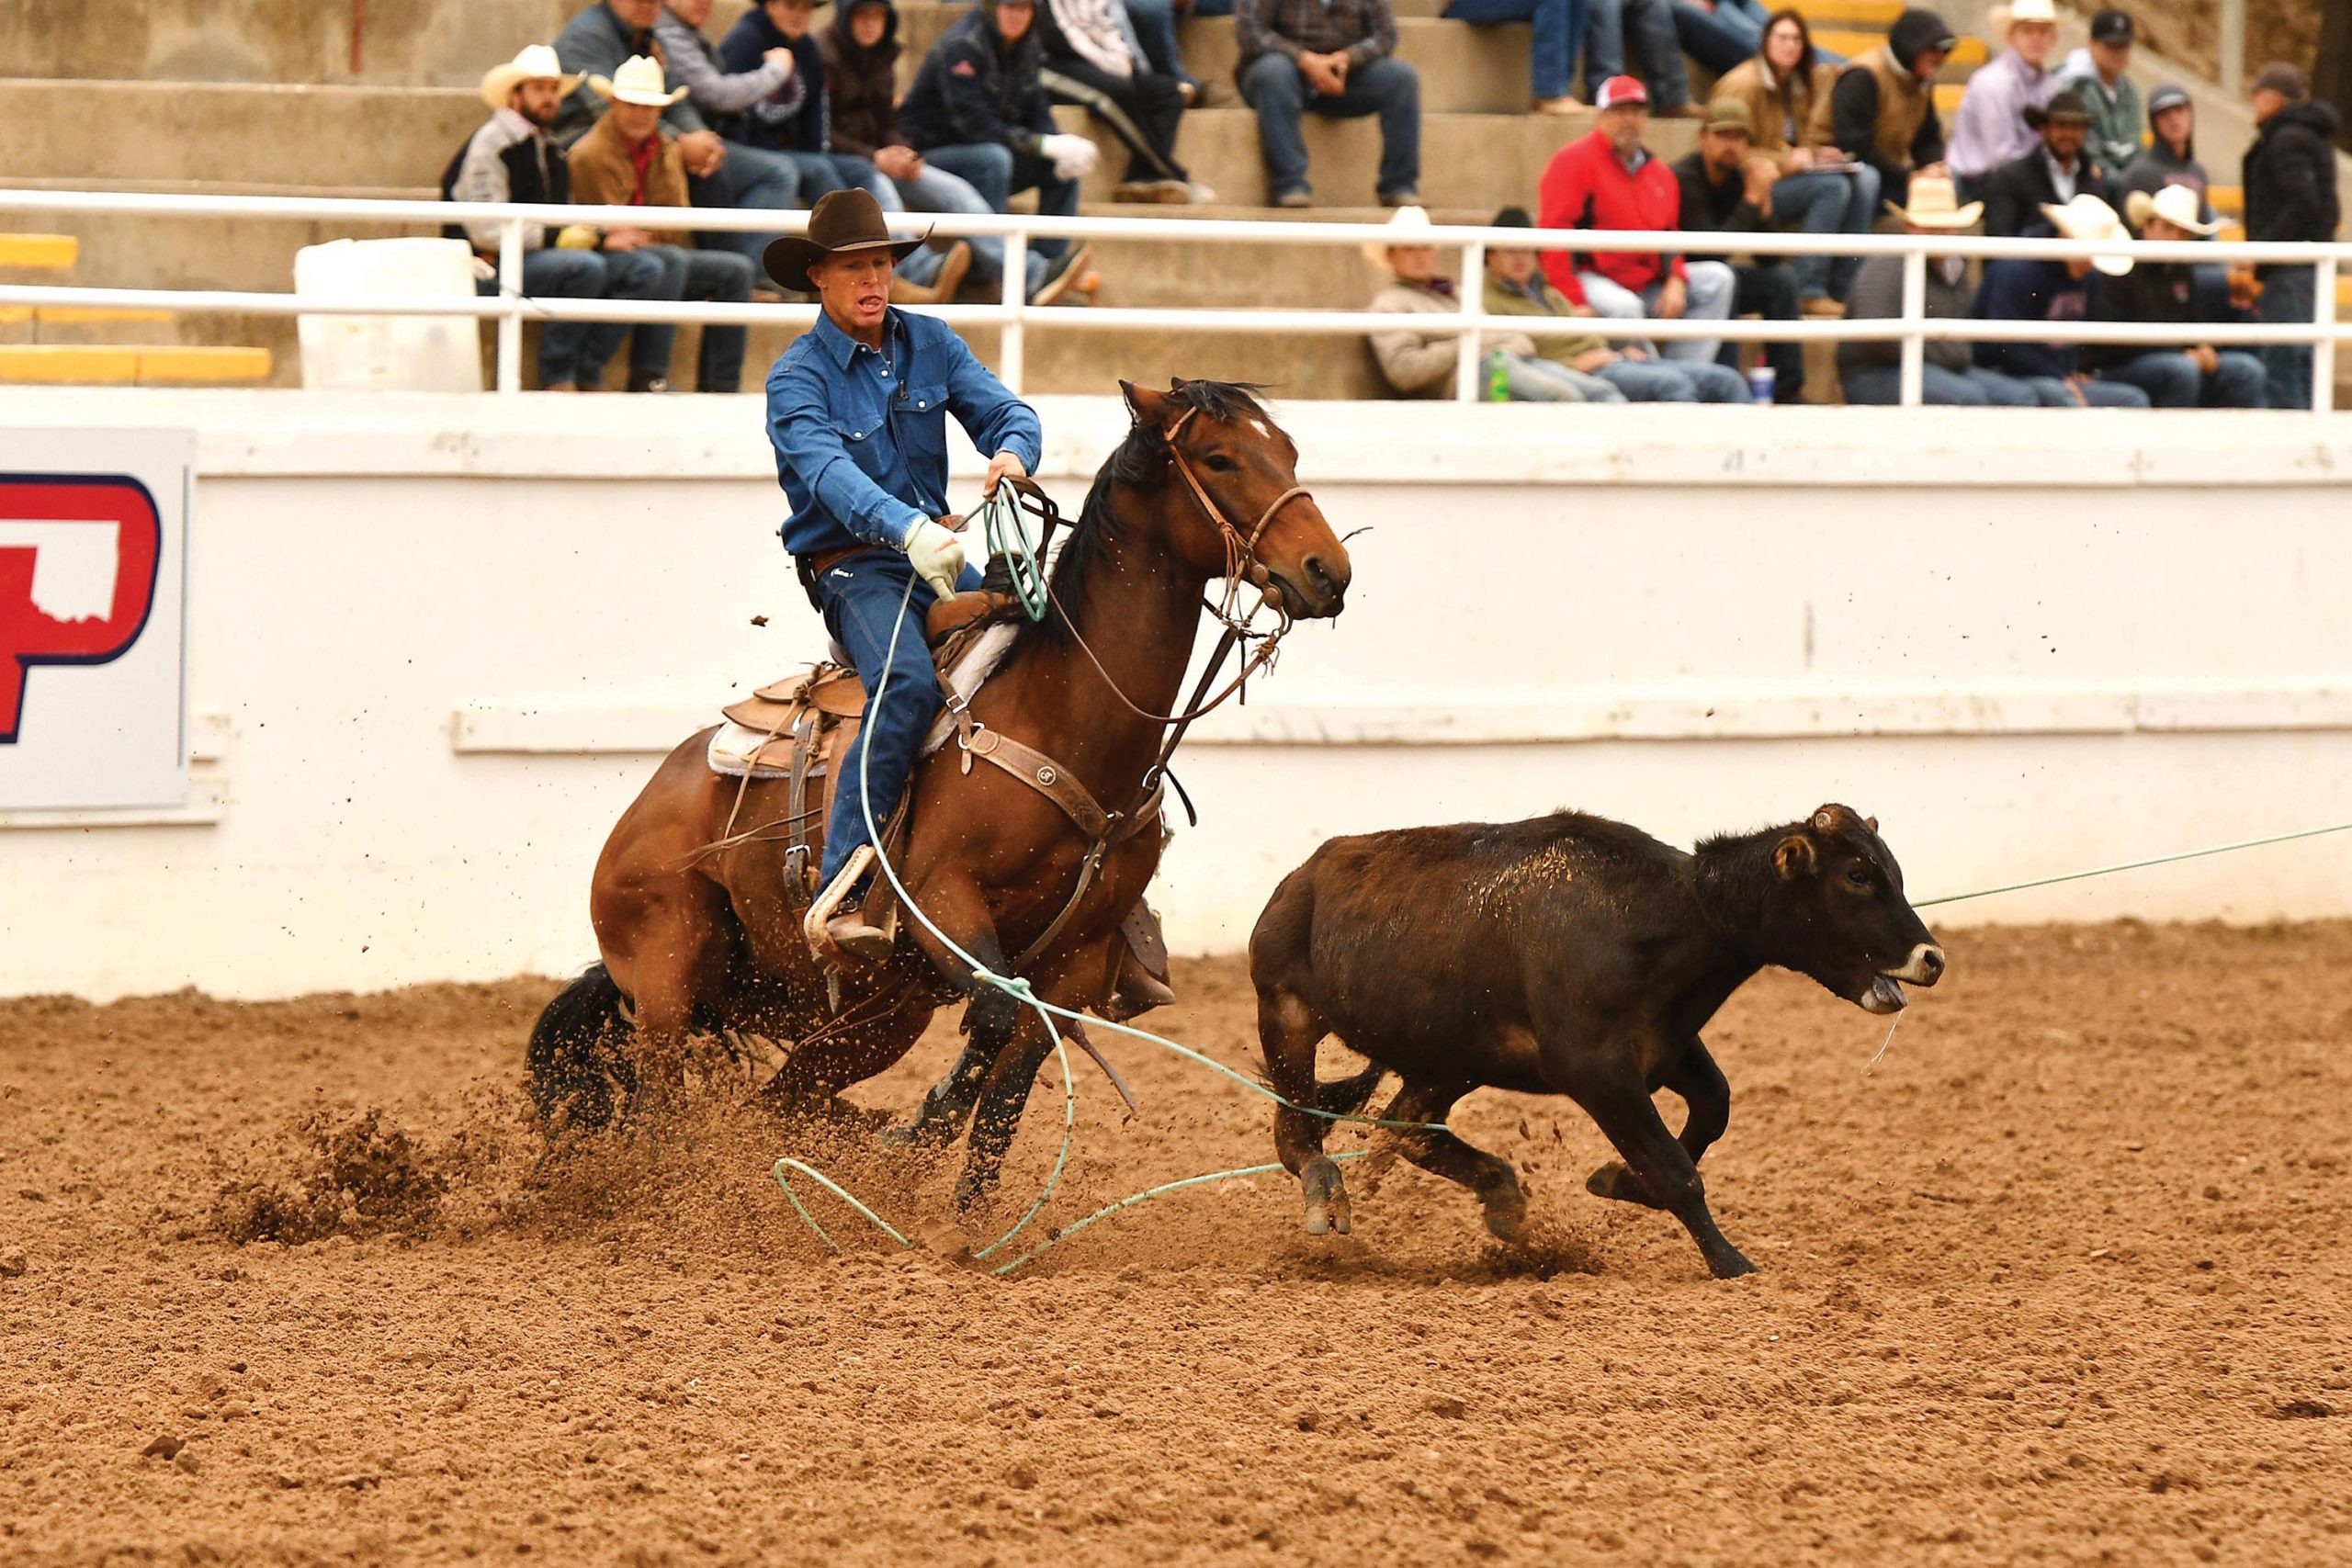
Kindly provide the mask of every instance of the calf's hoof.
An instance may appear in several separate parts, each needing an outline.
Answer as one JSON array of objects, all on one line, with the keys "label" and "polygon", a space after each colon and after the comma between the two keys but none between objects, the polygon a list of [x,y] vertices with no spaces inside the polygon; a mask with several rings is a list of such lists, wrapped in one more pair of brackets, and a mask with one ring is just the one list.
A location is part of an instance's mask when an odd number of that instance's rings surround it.
[{"label": "calf's hoof", "polygon": [[1621,1162],[1611,1162],[1596,1169],[1588,1179],[1586,1185],[1589,1191],[1600,1198],[1631,1202],[1655,1209],[1662,1207],[1635,1175]]},{"label": "calf's hoof", "polygon": [[1318,1236],[1335,1232],[1343,1235],[1351,1233],[1351,1204],[1337,1164],[1327,1156],[1319,1156],[1306,1166],[1300,1176],[1305,1201],[1305,1227],[1308,1235]]}]

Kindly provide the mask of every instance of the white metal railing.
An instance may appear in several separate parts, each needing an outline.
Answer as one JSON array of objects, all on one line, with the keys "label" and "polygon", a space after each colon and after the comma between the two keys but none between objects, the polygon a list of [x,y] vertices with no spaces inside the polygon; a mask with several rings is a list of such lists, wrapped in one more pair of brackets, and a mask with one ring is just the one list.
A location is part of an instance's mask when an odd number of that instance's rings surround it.
[{"label": "white metal railing", "polygon": [[[2352,244],[2195,241],[2110,243],[1940,235],[1819,235],[1782,232],[1631,231],[1435,226],[1410,240],[1461,254],[1459,277],[1477,283],[1488,246],[1601,253],[1668,250],[1695,255],[1901,255],[1905,265],[1902,313],[1891,318],[1760,321],[1487,315],[1477,287],[1464,287],[1458,314],[1215,307],[1037,308],[1024,299],[1027,249],[1035,239],[1119,240],[1191,245],[1396,243],[1397,231],[1375,223],[892,213],[890,226],[899,232],[1002,236],[1006,251],[1000,303],[936,307],[927,311],[954,325],[1001,327],[1000,377],[1021,389],[1026,332],[1142,329],[1179,333],[1238,331],[1350,336],[1402,330],[1458,338],[1456,397],[1476,399],[1481,333],[1668,341],[1727,338],[1743,342],[1900,341],[1901,403],[1920,403],[1925,344],[1940,341],[2179,344],[2181,323],[2018,321],[1924,317],[1926,263],[1930,256],[2064,258],[2126,254],[2136,260],[2299,264],[2315,268],[2314,317],[2308,322],[2197,322],[2194,338],[2219,347],[2297,344],[2313,347],[2313,410],[2332,410],[2336,345],[2352,329],[2335,319],[2336,276],[2352,257]],[[520,390],[525,320],[737,324],[813,322],[813,305],[742,305],[528,297],[521,291],[526,224],[783,233],[805,230],[806,212],[48,190],[0,188],[0,211],[381,224],[501,223],[497,295],[479,298],[301,296],[289,292],[106,288],[62,285],[0,285],[0,305],[70,305],[260,315],[471,316],[497,321],[496,388]]]}]

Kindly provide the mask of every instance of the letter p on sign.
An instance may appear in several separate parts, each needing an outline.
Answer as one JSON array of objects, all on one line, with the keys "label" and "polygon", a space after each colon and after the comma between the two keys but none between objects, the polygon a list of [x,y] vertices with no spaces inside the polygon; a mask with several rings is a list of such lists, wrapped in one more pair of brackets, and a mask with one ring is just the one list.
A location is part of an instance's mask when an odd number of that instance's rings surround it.
[{"label": "letter p on sign", "polygon": [[[163,539],[161,520],[148,490],[133,479],[26,479],[0,482],[0,745],[15,744],[22,728],[29,673],[36,665],[101,665],[119,658],[139,640],[154,604]],[[74,700],[62,691],[54,700]]]}]

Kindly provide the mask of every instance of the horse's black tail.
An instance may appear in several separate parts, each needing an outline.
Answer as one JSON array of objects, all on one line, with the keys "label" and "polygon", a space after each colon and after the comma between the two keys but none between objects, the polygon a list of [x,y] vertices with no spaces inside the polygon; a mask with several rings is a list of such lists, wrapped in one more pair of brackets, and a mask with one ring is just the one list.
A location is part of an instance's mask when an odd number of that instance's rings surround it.
[{"label": "horse's black tail", "polygon": [[618,1105],[635,1091],[636,1075],[626,1048],[633,1029],[626,1015],[624,997],[602,964],[590,968],[547,1004],[533,1031],[527,1050],[532,1095],[543,1130],[551,1135],[569,1127],[592,1132],[611,1124]]},{"label": "horse's black tail", "polygon": [[1317,1081],[1315,1104],[1322,1111],[1341,1115],[1353,1115],[1361,1112],[1371,1099],[1386,1069],[1377,1063],[1373,1063],[1363,1073],[1338,1080]]}]

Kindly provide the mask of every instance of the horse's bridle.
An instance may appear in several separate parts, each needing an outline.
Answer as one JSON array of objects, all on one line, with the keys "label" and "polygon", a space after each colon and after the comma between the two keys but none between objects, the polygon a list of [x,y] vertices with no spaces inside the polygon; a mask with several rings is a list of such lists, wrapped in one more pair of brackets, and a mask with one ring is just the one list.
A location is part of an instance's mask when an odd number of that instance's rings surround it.
[{"label": "horse's bridle", "polygon": [[[1227,595],[1218,618],[1231,629],[1239,625],[1233,616],[1240,582],[1247,580],[1263,591],[1272,588],[1271,574],[1255,554],[1259,542],[1282,508],[1294,499],[1311,496],[1306,486],[1295,484],[1272,500],[1246,536],[1204,487],[1178,444],[1182,434],[1200,411],[1189,408],[1163,435],[1172,465],[1204,514],[1219,528],[1227,557]],[[1290,626],[1288,610],[1276,600],[1271,600],[1283,620],[1272,637],[1277,637]]]}]

